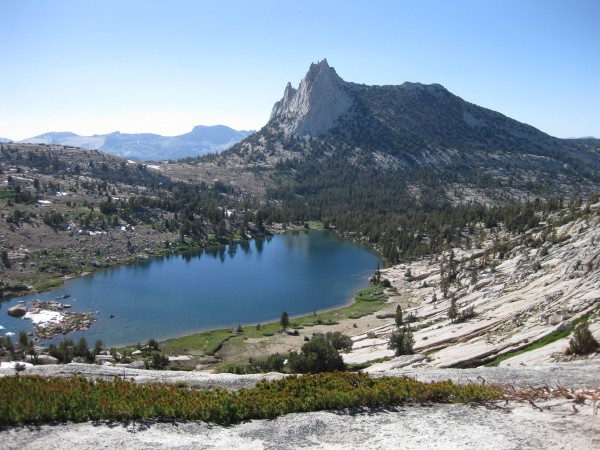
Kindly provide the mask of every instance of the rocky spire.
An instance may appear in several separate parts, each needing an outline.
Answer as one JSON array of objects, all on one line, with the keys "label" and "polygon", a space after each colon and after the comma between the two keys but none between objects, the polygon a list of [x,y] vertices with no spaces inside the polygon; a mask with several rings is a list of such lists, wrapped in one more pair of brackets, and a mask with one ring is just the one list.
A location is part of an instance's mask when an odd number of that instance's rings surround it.
[{"label": "rocky spire", "polygon": [[326,59],[312,65],[296,91],[289,82],[286,87],[283,98],[274,105],[271,115],[271,120],[275,120],[286,134],[317,136],[331,129],[335,124],[340,115],[347,111],[352,104],[352,98],[348,92],[345,83],[329,65]]}]

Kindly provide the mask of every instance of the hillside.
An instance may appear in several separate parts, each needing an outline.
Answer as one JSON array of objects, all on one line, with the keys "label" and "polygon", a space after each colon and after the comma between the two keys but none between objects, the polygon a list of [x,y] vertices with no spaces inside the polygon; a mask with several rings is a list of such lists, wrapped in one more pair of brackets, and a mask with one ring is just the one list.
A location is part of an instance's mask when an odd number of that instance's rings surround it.
[{"label": "hillside", "polygon": [[312,65],[296,90],[288,83],[281,100],[275,103],[269,122],[258,132],[223,153],[222,162],[231,166],[248,166],[273,172],[272,181],[280,196],[299,195],[310,203],[323,203],[303,188],[308,184],[335,197],[335,189],[348,187],[343,177],[350,176],[366,193],[368,183],[399,192],[393,200],[410,198],[411,203],[425,205],[434,197],[438,203],[474,201],[495,202],[534,196],[563,195],[579,195],[599,188],[600,139],[568,140],[555,138],[494,111],[467,102],[437,84],[405,83],[398,86],[369,86],[344,81],[324,60]]},{"label": "hillside", "polygon": [[0,269],[0,294],[5,295],[34,288],[43,289],[58,283],[63,279],[89,271],[146,258],[150,255],[168,253],[222,244],[263,235],[269,231],[256,219],[260,205],[238,186],[224,183],[211,174],[203,178],[196,177],[190,182],[171,166],[177,177],[169,176],[163,168],[170,165],[148,165],[127,160],[94,150],[90,151],[55,145],[3,143],[0,149],[0,248],[3,254]]},{"label": "hillside", "polygon": [[[382,276],[389,279],[396,295],[409,301],[411,306],[404,313],[416,317],[415,348],[420,357],[393,357],[393,352],[386,347],[390,335],[396,328],[391,321],[354,338],[354,351],[346,356],[346,362],[361,363],[391,356],[391,361],[372,366],[369,371],[375,373],[406,366],[422,369],[445,367],[476,367],[493,362],[505,366],[542,364],[573,360],[565,352],[575,324],[589,317],[590,329],[596,338],[600,340],[600,251],[596,243],[600,240],[600,202],[590,207],[576,207],[551,213],[537,226],[523,233],[507,233],[502,224],[486,231],[471,249],[456,247],[444,252],[438,260],[416,260],[382,270]],[[466,314],[464,320],[451,320],[448,313],[454,300],[458,311]]]},{"label": "hillside", "polygon": [[229,147],[250,135],[253,131],[238,131],[222,125],[212,126],[200,126],[193,127],[191,132],[176,136],[162,136],[157,134],[145,133],[130,134],[117,132],[106,134],[96,134],[92,136],[82,136],[69,132],[50,132],[20,141],[22,143],[59,145],[98,150],[114,155],[142,161],[150,161],[173,160],[189,157],[194,157],[205,154],[219,152]]}]

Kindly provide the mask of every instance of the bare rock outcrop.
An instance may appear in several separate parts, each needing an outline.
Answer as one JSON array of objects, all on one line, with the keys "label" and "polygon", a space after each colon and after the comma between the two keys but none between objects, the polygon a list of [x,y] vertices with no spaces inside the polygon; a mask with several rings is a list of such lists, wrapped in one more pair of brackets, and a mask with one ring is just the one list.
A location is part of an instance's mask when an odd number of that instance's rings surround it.
[{"label": "bare rock outcrop", "polygon": [[[599,359],[600,355],[565,357],[562,350],[569,345],[570,334],[534,349],[532,345],[556,332],[569,332],[580,321],[587,317],[589,321],[589,329],[596,339],[600,339],[600,266],[594,262],[598,252],[596,243],[600,240],[600,217],[594,213],[554,228],[555,239],[546,243],[542,250],[522,243],[541,238],[541,230],[533,229],[517,239],[500,231],[481,246],[493,257],[493,239],[501,239],[512,243],[503,255],[479,261],[473,256],[481,251],[454,249],[460,268],[456,275],[456,282],[448,289],[447,298],[443,298],[439,262],[422,260],[380,271],[382,276],[391,280],[400,297],[409,299],[413,306],[404,312],[419,317],[420,323],[414,329],[415,351],[428,355],[426,359],[410,365],[424,369],[451,367],[477,367],[502,356],[501,365],[534,365],[580,358]],[[389,335],[396,327],[391,320],[386,326],[381,326],[369,334],[354,336],[353,352],[343,355],[347,363],[360,363],[393,357],[394,352],[388,348]],[[472,309],[474,315],[464,320],[452,320],[447,316],[453,297],[460,312]],[[403,276],[408,269],[412,270],[410,278]],[[515,353],[525,349],[529,350],[520,354]]]},{"label": "bare rock outcrop", "polygon": [[279,126],[286,135],[299,135],[318,136],[334,127],[338,118],[344,113],[349,110],[353,103],[353,99],[347,91],[346,83],[341,79],[333,68],[329,66],[326,59],[316,64],[311,64],[309,71],[301,82],[297,90],[288,83],[285,89],[283,98],[273,106],[271,120],[276,119]]}]

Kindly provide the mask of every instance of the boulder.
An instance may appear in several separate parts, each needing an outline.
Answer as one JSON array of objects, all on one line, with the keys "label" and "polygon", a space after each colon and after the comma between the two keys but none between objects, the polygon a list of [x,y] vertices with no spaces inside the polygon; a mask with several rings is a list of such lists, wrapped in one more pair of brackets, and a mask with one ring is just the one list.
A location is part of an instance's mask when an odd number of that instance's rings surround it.
[{"label": "boulder", "polygon": [[573,324],[572,322],[568,320],[563,320],[565,321],[560,322],[555,331],[563,331],[568,330],[573,328]]},{"label": "boulder", "polygon": [[551,325],[556,325],[560,324],[563,320],[563,316],[558,314],[554,314],[548,318],[548,323]]},{"label": "boulder", "polygon": [[17,317],[22,317],[27,313],[27,309],[24,305],[20,304],[12,307],[8,308],[7,313],[12,316]]},{"label": "boulder", "polygon": [[100,363],[107,362],[111,363],[115,362],[112,356],[113,355],[102,355],[100,354],[95,356],[95,362]]},{"label": "boulder", "polygon": [[57,364],[59,363],[58,359],[50,355],[39,355],[38,358],[38,363],[42,365],[52,365]]},{"label": "boulder", "polygon": [[59,364],[59,363],[58,359],[50,355],[42,354],[44,355],[38,355],[37,358],[37,362],[36,358],[31,355],[27,355],[25,359],[29,362],[33,362],[35,361],[39,365],[52,365]]},{"label": "boulder", "polygon": [[146,367],[144,361],[138,360],[136,361],[132,361],[129,365],[129,367],[137,369],[145,369]]},{"label": "boulder", "polygon": [[169,360],[169,362],[187,362],[191,361],[191,356],[187,355],[183,355],[181,356],[172,356],[168,358]]}]

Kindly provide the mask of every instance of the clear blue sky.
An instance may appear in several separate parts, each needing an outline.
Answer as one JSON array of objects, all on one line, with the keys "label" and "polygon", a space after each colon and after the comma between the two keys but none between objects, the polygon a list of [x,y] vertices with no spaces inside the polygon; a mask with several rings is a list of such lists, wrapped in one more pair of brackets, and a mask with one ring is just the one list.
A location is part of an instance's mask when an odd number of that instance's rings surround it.
[{"label": "clear blue sky", "polygon": [[500,112],[557,137],[600,136],[600,0],[427,0],[397,1],[305,0],[236,1],[166,0],[0,0],[0,136],[17,140],[50,131],[72,131],[81,135],[112,132],[153,132],[166,135],[182,134],[196,125],[224,124],[239,129],[258,129],[267,122],[273,103],[281,98],[288,80],[296,87],[311,63],[326,58],[344,80],[365,84],[400,84],[406,81],[441,84],[465,100]]}]

